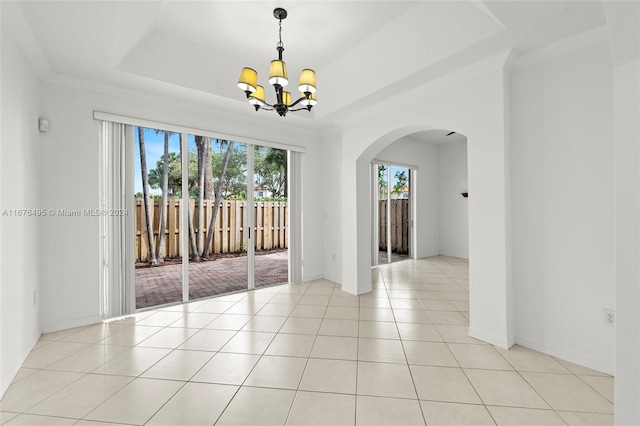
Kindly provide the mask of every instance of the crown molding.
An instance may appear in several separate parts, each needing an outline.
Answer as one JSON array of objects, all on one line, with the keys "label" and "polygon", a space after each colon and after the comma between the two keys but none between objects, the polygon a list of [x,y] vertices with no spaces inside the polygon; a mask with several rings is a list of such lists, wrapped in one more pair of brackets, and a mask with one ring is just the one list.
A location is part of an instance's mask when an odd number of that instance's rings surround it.
[{"label": "crown molding", "polygon": [[513,63],[510,69],[513,72],[519,71],[560,56],[570,52],[608,39],[607,25],[602,25],[567,38],[557,42],[519,56],[513,60]]}]

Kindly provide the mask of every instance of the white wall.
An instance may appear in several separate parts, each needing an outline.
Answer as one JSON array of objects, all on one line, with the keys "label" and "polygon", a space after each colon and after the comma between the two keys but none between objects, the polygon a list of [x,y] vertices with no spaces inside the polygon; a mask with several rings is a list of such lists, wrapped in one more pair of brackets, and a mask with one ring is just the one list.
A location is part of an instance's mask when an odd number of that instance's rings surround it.
[{"label": "white wall", "polygon": [[511,77],[511,173],[513,257],[513,278],[515,294],[516,342],[604,372],[613,373],[614,357],[614,328],[603,325],[603,308],[615,309],[614,259],[613,136],[613,76],[607,40],[602,40],[514,72]]},{"label": "white wall", "polygon": [[322,178],[323,182],[322,200],[323,204],[321,208],[322,215],[323,245],[323,270],[324,278],[337,282],[342,282],[342,247],[341,243],[342,233],[342,224],[339,218],[342,208],[342,201],[341,197],[343,182],[341,171],[342,136],[339,128],[334,128],[322,134],[322,153],[321,162],[323,170]]},{"label": "white wall", "polygon": [[614,107],[615,119],[615,188],[616,240],[615,244],[616,260],[616,321],[615,380],[615,421],[617,425],[640,425],[640,234],[640,149],[638,141],[640,140],[640,62],[636,61],[616,67],[614,71],[615,101]]},{"label": "white wall", "polygon": [[38,234],[42,229],[42,220],[37,217],[16,217],[11,215],[11,209],[32,209],[41,208],[41,192],[38,185],[40,180],[41,141],[38,130],[38,123],[40,99],[40,82],[19,49],[3,21],[1,28],[1,89],[0,178],[0,227],[1,231],[0,246],[0,350],[0,397],[3,395],[24,360],[40,336],[38,305],[34,305],[34,291],[38,291],[41,272],[39,265],[43,256],[49,254],[40,249]]},{"label": "white wall", "polygon": [[438,198],[439,212],[439,243],[439,254],[469,259],[468,234],[468,198],[462,197],[461,192],[468,192],[467,141],[458,142],[446,143],[438,146],[439,178],[439,194]]},{"label": "white wall", "polygon": [[418,168],[417,182],[412,182],[412,189],[416,202],[416,216],[413,223],[416,228],[416,250],[415,257],[422,258],[439,254],[439,241],[438,182],[438,150],[437,146],[415,139],[408,136],[395,141],[374,157],[376,161],[388,162],[393,164],[414,166]]},{"label": "white wall", "polygon": [[[265,118],[258,116],[255,122],[240,121],[228,112],[212,109],[204,105],[187,104],[134,93],[101,91],[97,88],[84,88],[48,83],[43,85],[43,113],[51,122],[51,131],[43,137],[41,154],[44,159],[41,171],[44,176],[41,195],[42,204],[48,208],[80,209],[98,207],[98,171],[99,123],[92,118],[94,110],[236,135],[240,141],[245,137],[304,146],[308,149],[303,156],[303,226],[304,280],[322,277],[322,233],[321,198],[314,194],[322,194],[322,165],[316,160],[322,153],[316,134],[289,127],[274,114]],[[42,321],[43,330],[50,331],[99,321],[99,270],[98,259],[99,229],[97,217],[46,217],[40,241],[49,254],[41,263],[43,300]],[[261,120],[266,121],[268,125],[256,125]],[[269,126],[270,121],[278,124]]]},{"label": "white wall", "polygon": [[[511,52],[504,52],[498,55],[420,87],[401,93],[383,103],[376,104],[340,121],[342,128],[342,167],[343,188],[349,188],[349,192],[342,190],[342,236],[343,256],[342,281],[343,289],[354,294],[361,294],[371,290],[370,252],[371,231],[369,215],[370,198],[368,165],[378,152],[397,139],[419,131],[444,128],[453,129],[467,136],[469,141],[469,192],[475,194],[469,201],[470,296],[471,324],[470,331],[471,335],[503,347],[509,347],[513,342],[513,334],[508,330],[509,282],[507,259],[507,242],[510,238],[507,223],[508,182],[505,95],[505,76],[503,68]],[[350,189],[356,188],[355,197]]]}]

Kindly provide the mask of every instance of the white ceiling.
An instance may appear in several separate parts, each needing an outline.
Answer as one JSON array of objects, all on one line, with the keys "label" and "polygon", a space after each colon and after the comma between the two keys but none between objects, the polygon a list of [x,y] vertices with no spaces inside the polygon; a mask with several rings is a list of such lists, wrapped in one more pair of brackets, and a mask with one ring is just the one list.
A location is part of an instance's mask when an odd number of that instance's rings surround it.
[{"label": "white ceiling", "polygon": [[[294,88],[301,68],[314,68],[318,75],[318,104],[313,113],[303,115],[316,120],[294,119],[313,126],[326,125],[338,115],[347,113],[371,94],[383,95],[395,85],[462,52],[476,52],[475,57],[487,56],[509,48],[521,54],[608,23],[602,1],[290,1],[84,1],[24,1],[7,8],[8,1],[3,1],[3,18],[20,23],[19,33],[28,58],[40,58],[39,70],[43,79],[65,77],[109,86],[202,101],[203,97],[242,111],[253,112],[235,83],[242,67],[249,66],[257,70],[270,98],[266,76],[270,60],[276,56],[277,21],[272,14],[274,7],[285,7],[290,14],[282,23],[283,53]],[[451,70],[465,61],[451,61]]]}]

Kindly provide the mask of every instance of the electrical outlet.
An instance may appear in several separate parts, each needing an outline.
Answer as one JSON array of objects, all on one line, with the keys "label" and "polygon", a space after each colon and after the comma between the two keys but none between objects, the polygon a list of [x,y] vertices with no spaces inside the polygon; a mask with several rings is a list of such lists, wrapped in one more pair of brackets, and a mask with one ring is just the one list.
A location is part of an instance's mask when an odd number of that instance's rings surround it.
[{"label": "electrical outlet", "polygon": [[615,327],[615,311],[613,310],[607,309],[603,309],[603,324],[608,326]]},{"label": "electrical outlet", "polygon": [[34,290],[33,293],[33,306],[36,306],[37,302],[37,290]]}]

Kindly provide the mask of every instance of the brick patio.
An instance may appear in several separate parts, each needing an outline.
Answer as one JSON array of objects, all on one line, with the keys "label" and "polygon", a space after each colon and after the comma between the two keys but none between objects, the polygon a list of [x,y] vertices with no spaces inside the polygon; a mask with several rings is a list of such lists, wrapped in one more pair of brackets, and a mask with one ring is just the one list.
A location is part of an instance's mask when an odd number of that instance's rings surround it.
[{"label": "brick patio", "polygon": [[[223,258],[201,262],[189,262],[189,299],[192,300],[247,289],[247,256]],[[136,295],[136,309],[182,301],[182,263],[177,263],[154,267],[135,268]],[[255,256],[255,286],[260,287],[288,282],[288,253],[286,249],[279,252]]]}]

